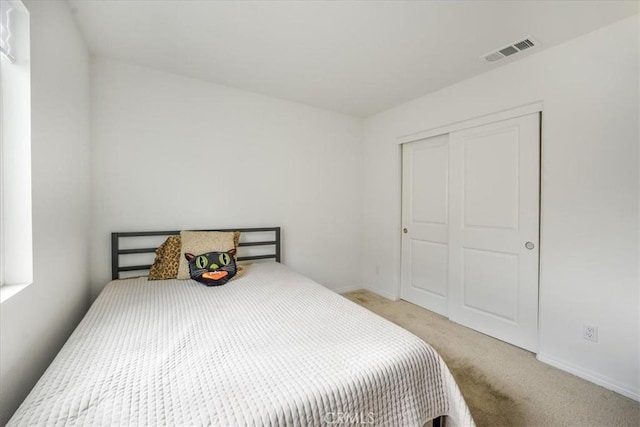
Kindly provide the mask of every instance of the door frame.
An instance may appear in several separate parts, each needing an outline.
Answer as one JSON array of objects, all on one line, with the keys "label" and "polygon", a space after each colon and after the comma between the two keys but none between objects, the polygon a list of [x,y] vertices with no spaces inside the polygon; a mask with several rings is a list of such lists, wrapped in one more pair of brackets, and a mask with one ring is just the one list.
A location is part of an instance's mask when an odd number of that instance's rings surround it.
[{"label": "door frame", "polygon": [[402,158],[403,144],[413,142],[432,137],[491,123],[515,118],[535,113],[539,114],[540,137],[539,176],[539,204],[538,213],[539,217],[538,256],[538,341],[540,336],[540,315],[541,289],[543,274],[543,256],[544,244],[543,239],[544,213],[544,170],[543,101],[535,102],[469,119],[454,122],[447,125],[437,127],[398,137],[397,142],[397,163],[399,167],[396,174],[397,178],[397,188],[399,188],[399,197],[397,201],[397,212],[395,228],[396,232],[394,242],[397,248],[396,253],[397,277],[392,300],[399,300],[401,295],[401,289],[402,271],[401,267],[402,253],[402,202],[403,198],[402,183],[403,169]]},{"label": "door frame", "polygon": [[505,110],[500,111],[477,117],[454,122],[450,124],[398,137],[396,142],[400,145],[405,143],[414,142],[423,139],[462,130],[495,122],[504,120],[511,119],[530,114],[543,111],[543,104],[541,101]]}]

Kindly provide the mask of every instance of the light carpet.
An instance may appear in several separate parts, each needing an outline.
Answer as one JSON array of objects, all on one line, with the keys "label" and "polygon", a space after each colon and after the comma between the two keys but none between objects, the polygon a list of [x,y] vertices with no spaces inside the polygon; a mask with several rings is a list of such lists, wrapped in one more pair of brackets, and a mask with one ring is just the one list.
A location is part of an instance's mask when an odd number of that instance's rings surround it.
[{"label": "light carpet", "polygon": [[449,321],[444,317],[404,301],[391,301],[365,290],[360,290],[343,294],[349,299],[410,331],[430,344],[440,353],[457,381],[478,426],[640,426],[640,403],[536,360],[534,354]]}]

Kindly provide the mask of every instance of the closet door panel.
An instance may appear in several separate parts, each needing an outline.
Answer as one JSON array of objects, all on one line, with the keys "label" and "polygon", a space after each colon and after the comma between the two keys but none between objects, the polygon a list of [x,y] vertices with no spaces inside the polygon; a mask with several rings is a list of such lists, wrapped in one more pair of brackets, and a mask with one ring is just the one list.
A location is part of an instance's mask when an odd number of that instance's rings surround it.
[{"label": "closet door panel", "polygon": [[452,320],[479,331],[532,351],[537,350],[538,296],[539,174],[540,137],[538,113],[451,133],[449,140],[449,195],[450,199],[449,234],[449,315]]},{"label": "closet door panel", "polygon": [[446,316],[448,304],[448,228],[449,214],[448,199],[449,195],[448,184],[449,175],[448,164],[449,149],[447,136],[445,135],[403,145],[403,197],[402,214],[403,220],[401,282],[401,298]]}]

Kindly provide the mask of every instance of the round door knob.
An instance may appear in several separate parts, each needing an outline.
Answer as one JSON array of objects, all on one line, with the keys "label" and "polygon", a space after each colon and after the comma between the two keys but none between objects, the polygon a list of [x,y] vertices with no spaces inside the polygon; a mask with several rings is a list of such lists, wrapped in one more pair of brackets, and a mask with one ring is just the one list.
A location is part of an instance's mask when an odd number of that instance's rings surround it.
[{"label": "round door knob", "polygon": [[407,228],[403,228],[403,233],[407,234],[408,233],[408,229]]},{"label": "round door knob", "polygon": [[529,250],[531,250],[535,248],[535,246],[533,242],[529,241],[525,243],[525,248]]}]

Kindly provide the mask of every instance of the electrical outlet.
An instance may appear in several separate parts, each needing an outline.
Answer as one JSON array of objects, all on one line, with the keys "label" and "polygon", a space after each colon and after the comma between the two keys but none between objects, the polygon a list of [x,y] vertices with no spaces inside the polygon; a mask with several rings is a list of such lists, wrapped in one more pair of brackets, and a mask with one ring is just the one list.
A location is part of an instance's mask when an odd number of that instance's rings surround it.
[{"label": "electrical outlet", "polygon": [[598,328],[597,326],[584,324],[583,327],[583,338],[590,341],[597,342],[598,340]]}]

